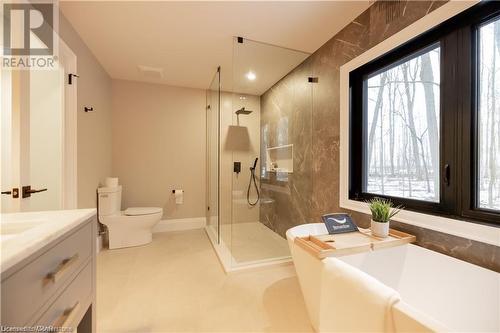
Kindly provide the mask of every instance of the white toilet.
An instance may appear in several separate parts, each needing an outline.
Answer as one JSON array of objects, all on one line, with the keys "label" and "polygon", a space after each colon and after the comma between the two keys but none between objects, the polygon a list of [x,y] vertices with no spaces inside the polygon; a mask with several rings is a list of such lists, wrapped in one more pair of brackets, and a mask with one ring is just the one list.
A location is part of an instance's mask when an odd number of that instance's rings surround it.
[{"label": "white toilet", "polygon": [[152,242],[152,229],[161,219],[163,212],[162,208],[154,207],[132,207],[121,212],[121,200],[122,186],[114,187],[102,187],[98,188],[98,209],[99,221],[108,227],[109,248],[113,249],[143,245]]}]

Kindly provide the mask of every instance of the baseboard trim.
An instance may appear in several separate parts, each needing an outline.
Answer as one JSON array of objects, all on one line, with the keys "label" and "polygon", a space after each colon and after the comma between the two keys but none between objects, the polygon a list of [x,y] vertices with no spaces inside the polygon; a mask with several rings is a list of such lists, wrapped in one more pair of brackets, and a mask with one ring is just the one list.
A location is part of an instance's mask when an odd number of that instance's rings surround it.
[{"label": "baseboard trim", "polygon": [[173,219],[161,220],[153,229],[153,233],[168,232],[188,230],[201,229],[205,228],[206,224],[206,217],[195,217],[193,218]]}]

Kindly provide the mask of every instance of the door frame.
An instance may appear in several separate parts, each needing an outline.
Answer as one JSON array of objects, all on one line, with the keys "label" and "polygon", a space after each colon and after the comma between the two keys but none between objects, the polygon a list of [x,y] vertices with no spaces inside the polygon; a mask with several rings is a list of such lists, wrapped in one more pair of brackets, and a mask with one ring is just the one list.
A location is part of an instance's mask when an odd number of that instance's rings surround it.
[{"label": "door frame", "polygon": [[63,136],[62,159],[63,163],[62,168],[63,172],[62,183],[62,209],[77,209],[77,88],[78,80],[73,80],[70,86],[68,79],[68,73],[77,74],[77,58],[75,54],[63,40],[59,37],[59,62],[64,69],[64,93]]},{"label": "door frame", "polygon": [[[30,120],[28,116],[30,109],[30,70],[24,70],[15,71],[9,70],[2,70],[2,94],[1,103],[2,110],[10,110],[2,113],[0,122],[5,130],[9,126],[9,132],[2,136],[9,141],[4,145],[9,147],[9,152],[2,152],[2,158],[9,156],[12,162],[4,165],[7,170],[2,170],[2,175],[8,175],[8,185],[2,176],[0,182],[2,190],[7,186],[9,191],[14,187],[21,189],[22,186],[30,184],[29,173],[29,151],[27,143],[30,139]],[[64,72],[62,98],[61,103],[64,109],[62,116],[62,143],[60,147],[61,155],[61,194],[60,209],[77,209],[77,80],[73,80],[71,86],[68,81],[68,73],[77,74],[77,56],[62,39],[58,36],[59,48],[58,61]],[[2,212],[17,212],[28,211],[30,206],[30,199],[20,197],[15,199],[10,196],[10,200],[4,200],[2,195]],[[17,131],[12,132],[12,126],[18,127]],[[25,162],[20,163],[21,159]]]}]

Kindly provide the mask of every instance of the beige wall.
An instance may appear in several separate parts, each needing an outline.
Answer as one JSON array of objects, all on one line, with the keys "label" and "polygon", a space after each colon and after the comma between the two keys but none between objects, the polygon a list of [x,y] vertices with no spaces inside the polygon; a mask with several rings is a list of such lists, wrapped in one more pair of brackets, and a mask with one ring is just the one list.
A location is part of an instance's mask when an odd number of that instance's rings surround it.
[{"label": "beige wall", "polygon": [[[103,68],[64,16],[60,14],[59,33],[61,37],[77,57],[78,87],[77,97],[78,155],[78,178],[77,182],[78,190],[78,208],[96,207],[96,189],[101,181],[111,173],[111,79]],[[84,106],[92,106],[96,112],[86,114],[83,110]]]},{"label": "beige wall", "polygon": [[[112,97],[113,120],[112,137],[113,146],[112,175],[118,177],[123,187],[122,198],[122,209],[133,206],[155,206],[164,208],[164,219],[199,217],[205,217],[206,176],[205,133],[205,91],[201,90],[119,80],[113,80]],[[176,205],[171,191],[176,188],[184,189],[184,204]]]}]

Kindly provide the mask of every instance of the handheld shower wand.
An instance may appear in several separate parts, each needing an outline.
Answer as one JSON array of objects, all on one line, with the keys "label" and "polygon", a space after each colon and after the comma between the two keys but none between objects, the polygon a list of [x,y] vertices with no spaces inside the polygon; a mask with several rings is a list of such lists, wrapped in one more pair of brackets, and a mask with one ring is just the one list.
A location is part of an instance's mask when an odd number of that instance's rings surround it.
[{"label": "handheld shower wand", "polygon": [[257,157],[254,161],[253,167],[251,169],[255,170],[256,169],[257,161],[258,163],[258,159]]},{"label": "handheld shower wand", "polygon": [[[250,167],[250,178],[248,187],[247,192],[247,201],[250,206],[255,206],[258,202],[260,198],[260,195],[258,187],[256,180],[256,177],[255,172],[258,160],[258,156],[254,161],[253,167]],[[257,194],[257,198],[255,202],[251,202],[250,197],[250,191],[252,183],[253,182]]]}]

